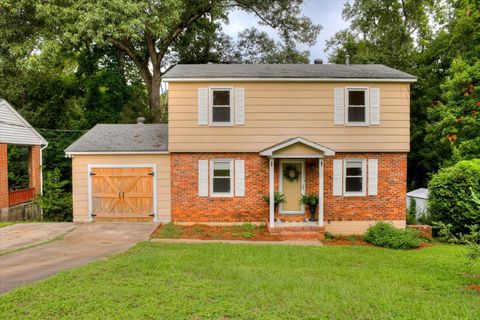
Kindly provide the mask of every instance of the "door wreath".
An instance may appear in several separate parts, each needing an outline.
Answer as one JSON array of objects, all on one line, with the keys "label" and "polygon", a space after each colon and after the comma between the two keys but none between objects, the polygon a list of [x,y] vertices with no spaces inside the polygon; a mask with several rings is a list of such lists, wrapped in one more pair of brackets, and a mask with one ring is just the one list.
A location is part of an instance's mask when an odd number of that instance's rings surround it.
[{"label": "door wreath", "polygon": [[300,173],[295,164],[286,164],[283,171],[283,175],[288,181],[292,182],[298,180],[299,176]]}]

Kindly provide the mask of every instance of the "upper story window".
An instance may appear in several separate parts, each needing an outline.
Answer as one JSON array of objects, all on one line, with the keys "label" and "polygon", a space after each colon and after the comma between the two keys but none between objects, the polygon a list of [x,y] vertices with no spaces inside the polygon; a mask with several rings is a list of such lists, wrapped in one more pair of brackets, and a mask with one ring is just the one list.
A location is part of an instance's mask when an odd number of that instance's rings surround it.
[{"label": "upper story window", "polygon": [[211,196],[233,196],[233,161],[231,160],[211,160],[211,170],[210,174],[211,182]]},{"label": "upper story window", "polygon": [[344,195],[365,195],[365,182],[366,178],[365,171],[365,160],[361,159],[351,159],[345,160],[344,181]]},{"label": "upper story window", "polygon": [[213,125],[226,126],[233,125],[233,96],[231,88],[212,88],[210,91],[210,124]]},{"label": "upper story window", "polygon": [[364,88],[347,88],[346,103],[346,114],[347,118],[346,125],[368,125],[368,89]]}]

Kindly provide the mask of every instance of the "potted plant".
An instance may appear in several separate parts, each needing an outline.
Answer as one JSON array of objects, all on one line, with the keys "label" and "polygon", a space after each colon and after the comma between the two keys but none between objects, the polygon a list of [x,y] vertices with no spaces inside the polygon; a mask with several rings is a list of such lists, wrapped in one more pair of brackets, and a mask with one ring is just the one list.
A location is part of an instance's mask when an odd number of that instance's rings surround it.
[{"label": "potted plant", "polygon": [[[280,203],[285,203],[285,197],[283,193],[279,192],[274,192],[274,211],[277,212],[277,208]],[[269,195],[265,195],[261,197],[263,198],[262,199],[267,202],[268,205],[270,203],[270,199]]]},{"label": "potted plant", "polygon": [[315,216],[316,208],[319,202],[319,198],[318,195],[314,194],[303,194],[301,197],[301,203],[309,206],[309,210],[311,215],[310,221],[315,221]]}]

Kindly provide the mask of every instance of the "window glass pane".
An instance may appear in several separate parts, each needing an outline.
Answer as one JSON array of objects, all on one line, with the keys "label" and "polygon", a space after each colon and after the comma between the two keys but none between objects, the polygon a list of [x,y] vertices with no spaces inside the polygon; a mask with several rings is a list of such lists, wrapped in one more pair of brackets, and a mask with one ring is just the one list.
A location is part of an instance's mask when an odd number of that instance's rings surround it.
[{"label": "window glass pane", "polygon": [[346,171],[346,175],[349,176],[362,176],[362,169],[360,168],[348,168],[347,166]]},{"label": "window glass pane", "polygon": [[212,121],[215,122],[230,122],[230,107],[213,107],[212,110]]},{"label": "window glass pane", "polygon": [[230,175],[230,163],[228,162],[215,162],[213,163],[214,167],[214,177],[229,177]]},{"label": "window glass pane", "polygon": [[213,91],[213,105],[222,105],[229,106],[230,104],[230,91]]},{"label": "window glass pane", "polygon": [[213,181],[213,192],[216,193],[230,193],[230,178],[214,178]]},{"label": "window glass pane", "polygon": [[348,122],[365,122],[365,107],[349,107],[348,110]]},{"label": "window glass pane", "polygon": [[345,183],[345,188],[346,192],[362,192],[362,178],[360,177],[347,177]]},{"label": "window glass pane", "polygon": [[349,105],[365,105],[365,91],[361,90],[363,91],[348,91],[349,97]]}]

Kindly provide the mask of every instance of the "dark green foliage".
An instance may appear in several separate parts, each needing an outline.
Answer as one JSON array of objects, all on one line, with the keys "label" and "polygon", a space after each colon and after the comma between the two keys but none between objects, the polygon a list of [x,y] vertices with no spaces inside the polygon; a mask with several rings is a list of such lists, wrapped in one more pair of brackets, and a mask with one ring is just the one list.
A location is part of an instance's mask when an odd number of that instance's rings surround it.
[{"label": "dark green foliage", "polygon": [[406,223],[409,225],[412,225],[417,223],[416,212],[416,200],[413,198],[411,198],[409,207],[407,209],[406,219]]},{"label": "dark green foliage", "polygon": [[435,227],[438,231],[439,239],[445,241],[452,243],[466,245],[468,248],[467,257],[472,260],[480,260],[480,224],[471,225],[467,234],[454,234],[452,231],[452,224],[446,224],[442,222],[435,223]]},{"label": "dark green foliage", "polygon": [[47,221],[72,221],[72,202],[71,193],[65,191],[65,186],[69,181],[61,181],[60,169],[55,169],[52,171],[47,172],[44,182],[43,196],[38,201],[43,211],[43,219]]},{"label": "dark green foliage", "polygon": [[476,225],[480,224],[480,204],[476,203],[472,192],[476,193],[480,193],[480,159],[473,159],[475,160],[462,161],[453,166],[443,169],[433,177],[429,184],[429,200],[428,198],[429,212],[434,222],[440,222],[451,226],[451,232],[455,235],[464,234],[468,234],[470,226]]},{"label": "dark green foliage", "polygon": [[29,151],[28,146],[12,145],[8,145],[7,150],[8,158],[7,156],[8,166],[8,182],[9,188],[24,189],[29,187]]},{"label": "dark green foliage", "polygon": [[[274,193],[274,204],[277,205],[281,203],[285,203],[285,197],[283,193],[277,191],[275,192]],[[261,197],[263,198],[262,199],[269,204],[270,198],[270,196],[269,195],[265,195]]]},{"label": "dark green foliage", "polygon": [[398,229],[392,225],[388,223],[382,222],[378,222],[374,225],[369,227],[367,231],[364,236],[364,240],[375,245],[384,247],[392,249],[410,249],[415,248],[419,246],[421,242],[417,231],[408,228],[404,230]]},{"label": "dark green foliage", "polygon": [[304,194],[302,195],[301,196],[301,203],[309,205],[314,206],[318,205],[319,199],[318,195],[316,194]]}]

